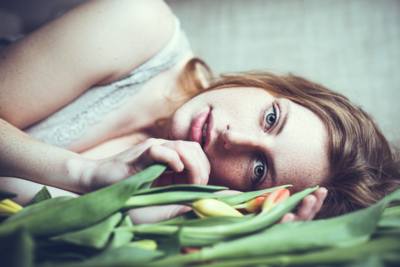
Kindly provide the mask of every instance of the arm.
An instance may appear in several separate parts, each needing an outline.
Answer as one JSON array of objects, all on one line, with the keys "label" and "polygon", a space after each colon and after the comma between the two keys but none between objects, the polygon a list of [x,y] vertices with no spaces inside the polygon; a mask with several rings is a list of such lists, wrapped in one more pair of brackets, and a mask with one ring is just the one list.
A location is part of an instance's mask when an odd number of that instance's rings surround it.
[{"label": "arm", "polygon": [[[0,150],[5,152],[0,154],[0,184],[1,188],[18,194],[18,203],[26,203],[41,187],[40,183],[79,193],[84,193],[113,183],[132,175],[157,162],[168,165],[173,172],[168,172],[164,175],[164,179],[176,179],[176,183],[185,182],[203,184],[207,183],[210,170],[208,159],[198,143],[186,141],[173,141],[161,139],[148,139],[119,154],[109,158],[98,160],[85,159],[78,154],[36,141],[8,123],[0,120]],[[65,191],[49,188],[53,196],[69,194]],[[181,211],[180,206],[176,210],[173,206],[173,212],[168,210],[165,216],[170,216]],[[15,177],[31,181],[24,181]]]},{"label": "arm", "polygon": [[[99,161],[84,160],[80,155],[47,145],[42,144],[30,138],[14,127],[3,121],[0,121],[0,151],[6,151],[0,155],[0,176],[9,176],[20,177],[45,184],[52,185],[76,192],[84,192],[88,188],[95,189],[117,181],[138,171],[155,162],[165,162],[170,168],[179,173],[184,168],[189,171],[179,176],[175,175],[174,179],[181,179],[185,177],[191,178],[190,182],[203,184],[207,183],[209,171],[209,165],[205,155],[197,143],[190,142],[172,141],[158,139],[149,139],[138,145],[111,158]],[[306,197],[301,204],[296,214],[291,213],[287,214],[282,218],[281,223],[296,220],[311,220],[318,212],[327,193],[325,188],[320,188],[312,195]],[[172,205],[168,208],[162,206],[156,213],[156,209],[137,209],[130,212],[135,222],[152,222],[172,217],[188,210],[185,206]],[[14,178],[0,177],[0,187],[15,193],[21,190],[23,194],[19,194],[17,201],[21,203],[27,203],[41,186],[34,183]],[[48,188],[53,196],[70,194],[69,192],[53,188]],[[25,147],[31,147],[25,152],[18,151]],[[23,146],[12,145],[17,143],[26,144]]]},{"label": "arm", "polygon": [[[31,138],[20,130],[46,117],[63,106],[67,104],[94,85],[110,82],[124,75],[148,59],[165,45],[172,35],[173,28],[173,15],[163,1],[134,0],[106,1],[107,0],[86,2],[2,51],[0,65],[0,176],[18,177],[43,184],[51,185],[75,192],[81,192],[79,178],[88,162],[76,153],[42,143]],[[20,188],[20,193],[24,194],[24,188]],[[10,180],[6,183],[10,186]]]},{"label": "arm", "polygon": [[73,152],[49,145],[45,144],[33,139],[15,127],[3,120],[0,120],[0,176],[18,177],[35,182],[48,185],[53,186],[74,192],[82,192],[80,181],[83,171],[90,166],[91,161],[85,159]]},{"label": "arm", "polygon": [[173,33],[173,16],[170,10],[162,1],[152,0],[121,0],[117,1],[107,0],[88,1],[22,39],[4,50],[0,56],[0,117],[18,128],[24,128],[48,116],[80,95],[94,85],[110,82],[122,76],[141,64],[162,48],[168,41]]}]

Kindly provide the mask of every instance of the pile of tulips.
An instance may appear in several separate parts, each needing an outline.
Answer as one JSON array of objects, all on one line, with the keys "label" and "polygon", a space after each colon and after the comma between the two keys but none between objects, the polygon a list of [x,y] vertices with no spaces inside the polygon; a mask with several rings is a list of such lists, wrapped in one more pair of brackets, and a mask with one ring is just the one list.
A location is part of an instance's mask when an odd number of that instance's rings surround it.
[{"label": "pile of tulips", "polygon": [[[226,188],[218,186],[180,185],[151,188],[151,184],[166,168],[161,165],[153,165],[140,173],[110,186],[79,197],[60,197],[52,198],[44,187],[28,205],[22,208],[12,201],[12,194],[0,191],[0,238],[1,266],[69,266],[73,267],[130,266],[280,266],[379,266],[400,264],[400,190],[394,192],[371,207],[330,219],[276,224],[284,214],[294,209],[303,198],[315,191],[317,187],[309,188],[290,196],[288,185],[233,195],[224,195],[215,193]],[[133,224],[126,211],[133,208],[177,203],[191,206],[193,211],[169,220],[152,224]]]}]

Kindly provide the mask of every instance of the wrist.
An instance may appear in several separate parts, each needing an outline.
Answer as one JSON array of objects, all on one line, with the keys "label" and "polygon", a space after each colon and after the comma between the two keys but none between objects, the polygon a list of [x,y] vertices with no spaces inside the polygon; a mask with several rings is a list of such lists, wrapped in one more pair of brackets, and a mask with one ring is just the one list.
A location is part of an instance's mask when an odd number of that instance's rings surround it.
[{"label": "wrist", "polygon": [[66,164],[69,176],[72,181],[74,181],[75,189],[77,193],[86,193],[90,191],[91,187],[91,181],[92,175],[97,164],[95,160],[87,159],[80,157],[77,158],[69,159]]}]

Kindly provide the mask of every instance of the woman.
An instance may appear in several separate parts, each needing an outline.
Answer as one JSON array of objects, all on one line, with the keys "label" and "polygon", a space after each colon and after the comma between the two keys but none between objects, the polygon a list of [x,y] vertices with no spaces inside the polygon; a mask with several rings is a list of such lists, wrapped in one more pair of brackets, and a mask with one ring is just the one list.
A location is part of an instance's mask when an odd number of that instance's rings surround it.
[{"label": "woman", "polygon": [[[317,184],[326,186],[330,193],[320,216],[332,215],[369,205],[398,185],[399,169],[387,142],[369,117],[345,98],[318,85],[294,76],[276,76],[265,73],[249,73],[223,77],[214,81],[210,76],[207,66],[193,55],[177,21],[163,1],[126,1],[88,1],[5,49],[0,64],[0,106],[1,128],[0,185],[3,190],[18,192],[20,202],[25,203],[44,184],[55,187],[52,194],[84,193],[109,184],[131,175],[156,162],[167,164],[170,169],[157,181],[157,185],[174,183],[221,184],[237,190],[247,190],[289,183],[294,184],[294,190]],[[327,193],[326,188],[320,188],[315,194],[305,198],[295,214],[286,214],[282,221],[312,219],[320,209]],[[184,210],[174,208],[167,209],[136,210],[132,216],[140,221],[162,220]]]}]

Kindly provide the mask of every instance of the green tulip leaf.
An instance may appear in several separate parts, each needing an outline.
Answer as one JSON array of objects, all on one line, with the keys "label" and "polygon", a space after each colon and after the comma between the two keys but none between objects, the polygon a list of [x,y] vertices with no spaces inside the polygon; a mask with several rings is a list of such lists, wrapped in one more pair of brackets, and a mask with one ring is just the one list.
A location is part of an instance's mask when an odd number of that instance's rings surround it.
[{"label": "green tulip leaf", "polygon": [[52,197],[46,186],[43,186],[41,190],[37,193],[36,194],[33,198],[28,204],[29,205],[35,204],[48,199],[51,199]]},{"label": "green tulip leaf", "polygon": [[29,267],[33,266],[34,255],[34,242],[31,236],[26,230],[22,228],[18,228],[11,231],[0,236],[1,265],[2,266],[8,266]]},{"label": "green tulip leaf", "polygon": [[156,205],[178,204],[181,203],[190,203],[190,202],[205,198],[215,198],[219,197],[215,194],[206,192],[199,192],[175,191],[173,192],[164,192],[151,194],[137,195],[133,196],[129,198],[124,206],[124,209],[129,209],[142,207]]},{"label": "green tulip leaf", "polygon": [[[117,267],[134,267],[138,266],[142,267],[146,264],[164,255],[162,252],[155,250],[142,249],[137,247],[127,245],[122,247],[108,249],[97,255],[87,260],[78,262],[61,263],[57,263],[57,267]],[[52,267],[56,265],[50,262],[39,266],[42,267]]]},{"label": "green tulip leaf", "polygon": [[132,240],[134,236],[133,231],[129,230],[133,225],[131,220],[129,216],[127,215],[126,214],[121,223],[118,227],[114,229],[114,232],[109,245],[110,248],[114,248],[122,246],[128,244]]},{"label": "green tulip leaf", "polygon": [[60,241],[78,245],[90,247],[98,249],[104,248],[110,238],[111,234],[113,234],[114,227],[121,221],[122,214],[119,212],[96,224],[81,230],[70,232],[57,236],[51,238],[51,240],[56,241]]},{"label": "green tulip leaf", "polygon": [[215,192],[228,189],[227,187],[221,186],[207,185],[185,184],[177,184],[175,185],[171,185],[146,189],[141,190],[134,195],[136,195],[151,194],[165,192],[187,191],[188,192]]},{"label": "green tulip leaf", "polygon": [[255,191],[245,192],[234,195],[222,195],[218,197],[216,198],[230,205],[237,205],[246,202],[266,193],[274,192],[275,191],[282,188],[287,188],[291,186],[292,185],[284,185],[280,186],[274,187]]},{"label": "green tulip leaf", "polygon": [[[164,171],[166,167],[162,165],[152,165],[143,171],[129,178],[120,181],[114,184],[109,186],[73,199],[69,199],[45,209],[38,209],[38,212],[32,213],[25,213],[11,220],[14,216],[2,223],[0,230],[0,235],[4,232],[20,227],[24,227],[30,232],[36,236],[52,236],[85,228],[97,223],[113,214],[121,209],[132,194],[139,190],[146,183],[154,180]],[[51,199],[47,200],[31,206],[33,208],[37,205],[53,200]]]}]

